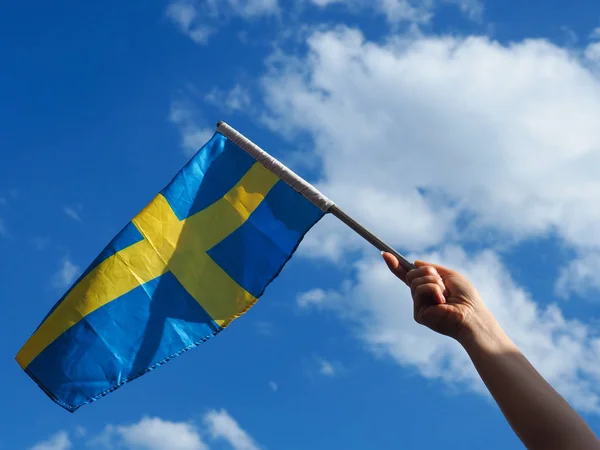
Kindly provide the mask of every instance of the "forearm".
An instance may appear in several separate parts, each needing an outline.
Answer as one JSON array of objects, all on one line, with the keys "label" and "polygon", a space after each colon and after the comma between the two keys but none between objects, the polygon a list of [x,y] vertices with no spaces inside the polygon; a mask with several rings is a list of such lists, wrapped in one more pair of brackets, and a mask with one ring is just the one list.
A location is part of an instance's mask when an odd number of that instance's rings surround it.
[{"label": "forearm", "polygon": [[600,443],[584,421],[553,388],[549,385],[529,362],[495,321],[490,321],[474,331],[462,344],[487,387],[501,409],[508,422],[527,448],[548,450],[555,449],[600,449]]}]

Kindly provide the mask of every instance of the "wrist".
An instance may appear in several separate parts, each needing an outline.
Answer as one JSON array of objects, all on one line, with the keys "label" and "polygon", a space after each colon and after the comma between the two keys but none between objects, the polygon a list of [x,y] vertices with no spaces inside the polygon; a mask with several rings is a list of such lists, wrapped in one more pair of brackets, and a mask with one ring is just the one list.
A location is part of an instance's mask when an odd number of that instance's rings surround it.
[{"label": "wrist", "polygon": [[486,313],[477,315],[465,326],[457,340],[463,347],[469,353],[473,351],[482,349],[494,353],[513,349],[514,345],[495,318],[487,310]]}]

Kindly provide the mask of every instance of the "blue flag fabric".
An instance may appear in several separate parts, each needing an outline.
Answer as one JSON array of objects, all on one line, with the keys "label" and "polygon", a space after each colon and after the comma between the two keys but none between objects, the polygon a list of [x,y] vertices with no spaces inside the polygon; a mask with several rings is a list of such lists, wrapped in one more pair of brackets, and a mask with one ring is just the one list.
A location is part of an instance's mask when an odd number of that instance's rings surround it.
[{"label": "blue flag fabric", "polygon": [[303,237],[324,213],[225,136],[217,132],[174,178],[107,246],[51,310],[17,355],[17,362],[53,401],[71,412],[101,397],[215,335],[251,308],[291,257]]}]

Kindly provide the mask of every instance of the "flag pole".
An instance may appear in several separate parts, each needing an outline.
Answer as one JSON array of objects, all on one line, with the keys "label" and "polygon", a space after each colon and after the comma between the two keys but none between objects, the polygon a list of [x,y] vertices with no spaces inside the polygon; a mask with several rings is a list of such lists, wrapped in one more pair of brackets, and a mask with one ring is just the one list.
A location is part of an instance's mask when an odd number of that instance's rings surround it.
[{"label": "flag pole", "polygon": [[367,229],[343,211],[337,205],[309,183],[259,147],[225,122],[221,121],[217,123],[217,132],[222,134],[248,153],[266,168],[292,187],[325,213],[329,213],[333,215],[380,251],[390,253],[396,257],[403,268],[407,271],[414,269],[415,265],[409,261],[401,254]]},{"label": "flag pole", "polygon": [[383,252],[388,252],[395,256],[398,260],[400,264],[407,272],[416,268],[414,264],[409,261],[401,254],[348,215],[335,204],[330,207],[328,212],[336,217],[379,250]]}]

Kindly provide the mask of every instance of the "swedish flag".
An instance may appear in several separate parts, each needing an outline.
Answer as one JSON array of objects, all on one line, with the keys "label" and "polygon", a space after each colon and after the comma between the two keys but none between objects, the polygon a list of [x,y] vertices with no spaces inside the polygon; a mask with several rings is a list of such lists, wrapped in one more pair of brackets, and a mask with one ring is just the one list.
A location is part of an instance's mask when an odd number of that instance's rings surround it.
[{"label": "swedish flag", "polygon": [[217,334],[253,305],[291,257],[305,234],[325,213],[324,209],[281,179],[281,174],[219,131],[212,138],[156,197],[114,238],[52,309],[17,355],[18,363],[56,403],[71,411],[97,399]]}]

